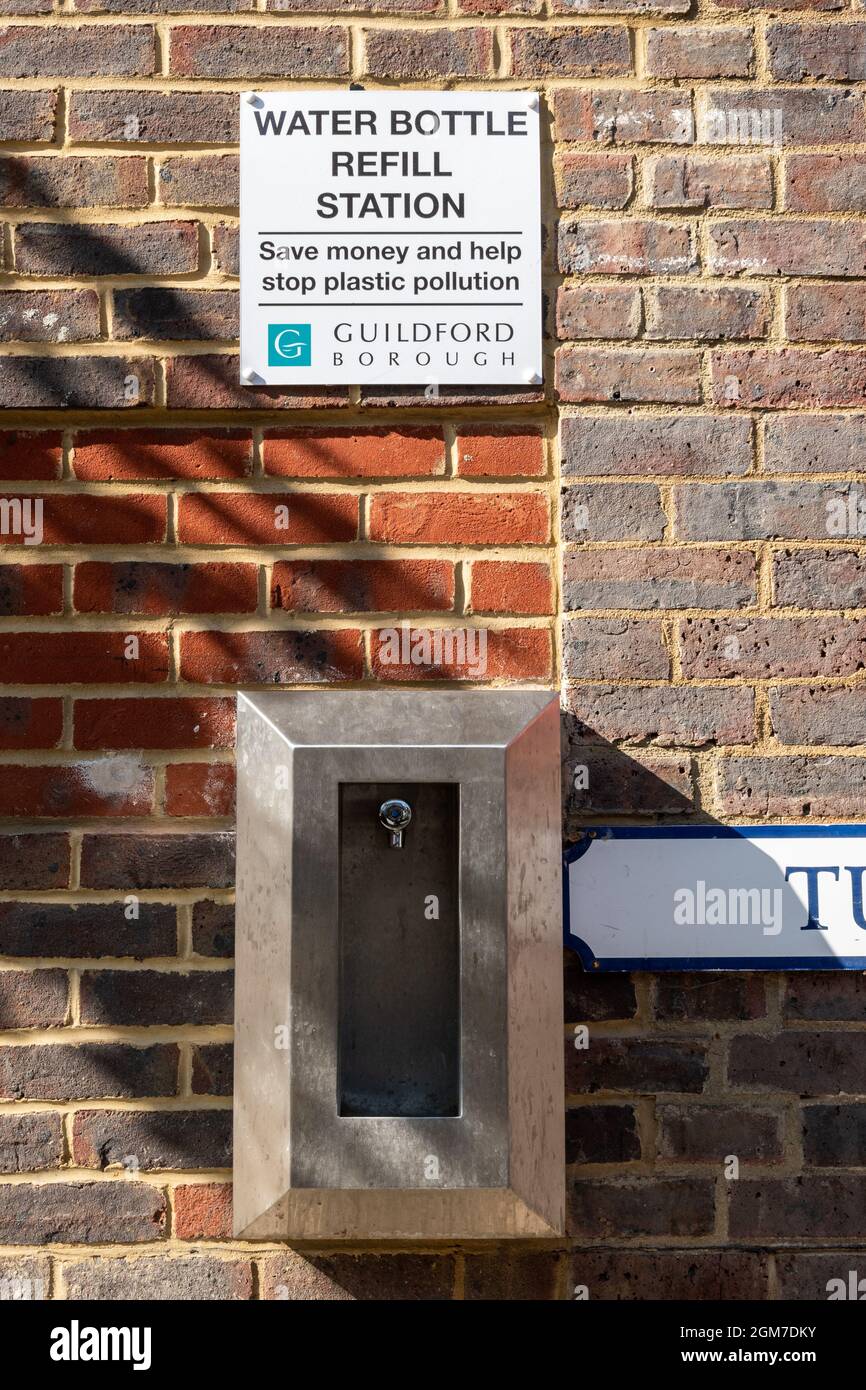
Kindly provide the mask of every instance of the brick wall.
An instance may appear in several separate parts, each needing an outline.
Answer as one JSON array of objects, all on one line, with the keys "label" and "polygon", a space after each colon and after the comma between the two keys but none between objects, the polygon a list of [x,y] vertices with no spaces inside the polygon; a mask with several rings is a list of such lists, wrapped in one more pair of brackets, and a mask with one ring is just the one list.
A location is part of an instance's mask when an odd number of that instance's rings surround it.
[{"label": "brick wall", "polygon": [[[565,1298],[584,1285],[592,1298],[825,1296],[826,1283],[866,1259],[866,993],[861,975],[584,977],[569,958],[565,1031],[571,1236],[558,1244],[495,1250],[292,1250],[230,1239],[233,692],[240,686],[466,679],[464,669],[398,669],[381,661],[381,628],[407,618],[428,627],[482,625],[489,633],[487,681],[565,686],[566,830],[607,818],[840,819],[864,814],[866,521],[861,496],[865,382],[866,21],[860,0],[779,0],[512,0],[2,0],[0,39],[0,473],[4,498],[43,498],[44,541],[6,549],[0,575],[0,1295],[19,1279],[54,1297]],[[550,368],[546,392],[453,392],[432,401],[405,389],[305,394],[237,385],[237,91],[352,81],[542,88]],[[590,1025],[589,1050],[571,1047],[574,1023]],[[589,789],[573,791],[574,766],[589,766]],[[739,1180],[725,1179],[726,1156],[740,1158]]]}]

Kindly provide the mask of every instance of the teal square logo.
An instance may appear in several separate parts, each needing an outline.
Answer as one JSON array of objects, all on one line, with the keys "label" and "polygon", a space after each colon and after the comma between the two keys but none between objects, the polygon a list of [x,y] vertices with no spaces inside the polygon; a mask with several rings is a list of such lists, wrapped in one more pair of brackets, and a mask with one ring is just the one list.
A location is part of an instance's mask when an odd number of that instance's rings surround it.
[{"label": "teal square logo", "polygon": [[268,365],[274,367],[309,367],[311,363],[311,324],[268,324]]}]

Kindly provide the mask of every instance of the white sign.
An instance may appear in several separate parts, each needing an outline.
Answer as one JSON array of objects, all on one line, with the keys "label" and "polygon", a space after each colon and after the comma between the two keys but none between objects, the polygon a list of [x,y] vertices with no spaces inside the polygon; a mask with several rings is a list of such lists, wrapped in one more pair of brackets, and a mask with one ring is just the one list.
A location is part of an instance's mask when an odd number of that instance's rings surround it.
[{"label": "white sign", "polygon": [[623,970],[706,969],[866,969],[866,925],[863,882],[866,871],[866,825],[750,827],[704,825],[588,830],[565,855],[565,943],[577,951],[587,969]]},{"label": "white sign", "polygon": [[241,99],[241,382],[250,385],[414,384],[434,395],[437,384],[540,384],[542,377],[540,234],[539,96],[526,92],[301,91],[246,93]]}]

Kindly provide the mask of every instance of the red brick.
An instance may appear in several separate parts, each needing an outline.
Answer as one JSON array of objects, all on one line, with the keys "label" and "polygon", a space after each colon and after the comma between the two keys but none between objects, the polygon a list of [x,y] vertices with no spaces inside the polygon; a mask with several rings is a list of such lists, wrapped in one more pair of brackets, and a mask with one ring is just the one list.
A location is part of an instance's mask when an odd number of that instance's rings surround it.
[{"label": "red brick", "polygon": [[47,431],[33,432],[10,430],[0,432],[0,480],[54,480],[59,477],[62,457],[61,433]]},{"label": "red brick", "polygon": [[821,24],[772,23],[767,27],[766,38],[770,71],[777,80],[785,82],[799,82],[805,80],[855,82],[866,78],[866,24],[857,23],[829,25],[825,22]]},{"label": "red brick", "polygon": [[714,274],[731,274],[831,276],[858,276],[866,273],[866,229],[853,223],[775,219],[749,222],[745,220],[718,222],[710,227],[709,271]]},{"label": "red brick", "polygon": [[745,78],[753,75],[754,49],[752,29],[744,27],[724,27],[702,28],[691,24],[680,28],[650,29],[646,36],[646,71],[649,76],[659,78]]},{"label": "red brick", "polygon": [[301,684],[360,679],[363,672],[361,633],[351,630],[294,630],[234,633],[217,631],[184,633],[181,638],[181,678],[187,680],[207,684]]},{"label": "red brick", "polygon": [[0,30],[0,76],[7,78],[29,78],[49,76],[75,77],[150,76],[156,72],[155,30],[149,25],[88,25],[52,24],[46,27],[12,26]]},{"label": "red brick", "polygon": [[859,155],[825,154],[792,154],[783,161],[784,206],[787,210],[798,212],[866,211],[866,165]]},{"label": "red brick", "polygon": [[559,228],[559,267],[565,273],[617,275],[624,274],[685,274],[697,269],[697,260],[692,247],[689,226],[633,219],[620,219],[616,221],[561,221]]},{"label": "red brick", "polygon": [[441,476],[445,470],[445,446],[441,429],[432,427],[421,429],[301,429],[284,432],[266,432],[263,441],[264,472],[275,476],[337,478],[345,479],[411,476]]},{"label": "red brick", "polygon": [[347,389],[322,387],[296,391],[279,387],[251,387],[240,384],[238,355],[227,354],[199,354],[165,359],[167,404],[170,409],[268,409],[283,408],[306,409],[322,406],[339,406],[348,403]]},{"label": "red brick", "polygon": [[570,151],[565,151],[555,155],[554,168],[558,206],[564,208],[592,207],[612,209],[625,207],[630,199],[634,186],[633,163],[631,156]]},{"label": "red brick", "polygon": [[641,296],[638,288],[627,285],[565,285],[558,288],[556,306],[557,336],[562,339],[628,339],[637,337],[641,321]]},{"label": "red brick", "polygon": [[166,772],[165,813],[171,816],[192,816],[227,817],[233,813],[235,800],[235,772],[233,764],[221,763],[189,763],[169,765]]},{"label": "red brick", "polygon": [[651,349],[631,350],[608,350],[567,346],[558,350],[556,367],[556,381],[561,400],[574,403],[611,401],[686,404],[696,404],[701,400],[700,357],[696,351]]},{"label": "red brick", "polygon": [[509,30],[512,52],[512,72],[518,79],[548,74],[556,77],[606,77],[631,74],[632,60],[628,30],[624,26],[558,27],[544,26]]},{"label": "red brick", "polygon": [[472,566],[470,612],[515,613],[531,615],[548,615],[553,613],[553,578],[550,566],[544,563],[508,561],[475,561]]},{"label": "red brick", "polygon": [[657,286],[645,292],[646,314],[646,336],[651,339],[664,340],[697,338],[718,339],[750,339],[766,337],[772,316],[772,306],[766,291],[744,287]]},{"label": "red brick", "polygon": [[[163,541],[166,530],[166,498],[151,494],[126,494],[115,497],[52,493],[42,495],[43,531],[42,545],[59,545],[140,544]],[[25,536],[12,533],[4,537],[6,544],[26,545]]]},{"label": "red brick", "polygon": [[257,605],[258,571],[255,565],[224,563],[202,564],[165,564],[133,561],[108,563],[86,562],[75,567],[73,604],[77,612],[96,612],[158,616],[186,613],[236,612],[255,612]]},{"label": "red brick", "polygon": [[150,201],[147,176],[147,162],[143,157],[79,156],[66,154],[60,157],[10,155],[0,159],[0,204],[7,207],[146,207]]},{"label": "red brick", "polygon": [[[61,566],[36,564],[24,565],[0,565],[0,616],[27,616],[56,614],[63,611],[63,571]],[[5,537],[6,542],[17,543],[18,537]]]},{"label": "red brick", "polygon": [[822,145],[862,143],[866,137],[866,120],[859,94],[832,88],[786,89],[777,87],[759,88],[750,86],[737,90],[726,88],[704,88],[696,97],[696,125],[698,142],[721,143],[755,143],[765,142],[761,125],[761,112],[770,123],[770,141],[776,139],[775,112],[781,112],[780,144],[784,147],[817,144]]},{"label": "red brick", "polygon": [[553,104],[556,140],[594,141],[600,144],[661,143],[690,144],[694,141],[690,94],[681,90],[663,90],[649,91],[602,89],[595,91],[583,89],[565,89],[554,92]]},{"label": "red brick", "polygon": [[[316,493],[235,493],[187,494],[179,500],[178,521],[178,538],[182,543],[205,545],[264,545],[311,544],[332,541],[348,541],[356,538],[358,522],[358,498],[352,495]],[[280,507],[288,510],[288,526],[282,525],[283,516]]]},{"label": "red brick", "polygon": [[20,223],[15,227],[16,269],[24,274],[53,276],[166,275],[197,270],[199,253],[197,225],[191,222],[160,221],[131,225],[120,224]]},{"label": "red brick", "polygon": [[393,81],[406,80],[416,82],[421,78],[493,76],[493,36],[490,30],[479,28],[448,29],[437,27],[426,29],[368,29],[364,31],[364,74]]},{"label": "red brick", "polygon": [[[151,683],[166,681],[168,673],[168,646],[166,636],[157,633],[81,632],[13,632],[0,633],[0,667],[8,684],[52,684]],[[137,636],[139,655],[135,659],[124,656],[128,635]]]},{"label": "red brick", "polygon": [[[546,680],[551,674],[551,636],[546,629],[521,628],[488,630],[486,634],[486,645],[482,645],[481,639],[455,636],[450,643],[441,628],[441,659],[437,659],[437,629],[407,627],[408,640],[421,656],[420,663],[392,664],[389,658],[393,649],[395,628],[381,629],[373,634],[371,660],[374,676],[382,681],[451,680]],[[423,660],[428,650],[431,659],[428,663]],[[457,633],[468,633],[472,629],[458,629]],[[429,643],[429,649],[422,645],[425,638]]]},{"label": "red brick", "polygon": [[497,545],[544,543],[549,539],[549,516],[546,498],[541,493],[501,492],[477,493],[389,493],[373,496],[370,513],[370,539],[391,543],[413,543],[465,545],[491,544]]},{"label": "red brick", "polygon": [[422,612],[451,610],[454,604],[454,569],[450,562],[434,560],[406,560],[336,561],[299,560],[277,562],[272,570],[271,607],[293,612],[324,613],[362,612]]},{"label": "red brick", "polygon": [[174,1233],[177,1238],[183,1240],[214,1239],[230,1239],[232,1232],[232,1184],[227,1183],[185,1183],[175,1187],[173,1196],[174,1214]]},{"label": "red brick", "polygon": [[712,393],[714,404],[735,408],[759,407],[777,409],[793,405],[805,405],[819,408],[862,404],[866,391],[866,354],[838,349],[816,352],[800,349],[741,349],[711,354]]},{"label": "red brick", "polygon": [[675,154],[656,157],[650,161],[646,171],[648,201],[654,207],[662,209],[674,208],[691,209],[720,208],[769,209],[773,203],[773,188],[770,161],[765,155],[744,155],[714,158],[695,154]]},{"label": "red brick", "polygon": [[82,431],[75,435],[73,468],[76,477],[84,481],[103,482],[133,479],[161,480],[174,478],[212,480],[239,478],[250,473],[252,465],[252,441],[250,432],[241,430],[161,430],[132,429],[119,431]]},{"label": "red brick", "polygon": [[233,78],[276,77],[330,79],[349,75],[348,32],[345,28],[331,26],[319,28],[270,25],[263,27],[229,25],[173,26],[171,33],[170,72],[178,77]]},{"label": "red brick", "polygon": [[335,1253],[330,1255],[289,1251],[268,1256],[261,1262],[262,1298],[295,1301],[444,1301],[453,1298],[454,1262],[450,1254]]},{"label": "red brick", "polygon": [[455,446],[457,471],[462,477],[543,477],[546,469],[542,434],[536,430],[504,429],[487,433],[458,433]]},{"label": "red brick", "polygon": [[785,295],[785,336],[792,341],[842,340],[846,342],[866,342],[866,285],[855,284],[788,285]]},{"label": "red brick", "polygon": [[80,763],[74,766],[53,765],[40,767],[0,765],[0,815],[28,817],[119,816],[149,815],[153,807],[154,772],[128,758]]},{"label": "red brick", "polygon": [[58,698],[0,697],[0,749],[49,748],[56,746],[60,739],[63,725],[63,714],[62,701]]},{"label": "red brick", "polygon": [[234,700],[212,697],[179,698],[77,699],[74,706],[74,746],[83,749],[180,748],[232,748],[235,735]]}]

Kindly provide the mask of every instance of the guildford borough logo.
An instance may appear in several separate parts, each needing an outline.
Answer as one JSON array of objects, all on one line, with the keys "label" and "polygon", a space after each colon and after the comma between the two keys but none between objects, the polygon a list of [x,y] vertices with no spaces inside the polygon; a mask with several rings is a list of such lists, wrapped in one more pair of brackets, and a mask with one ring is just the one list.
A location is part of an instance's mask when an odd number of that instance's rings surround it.
[{"label": "guildford borough logo", "polygon": [[311,363],[311,324],[268,324],[268,365],[274,367],[309,367]]}]

